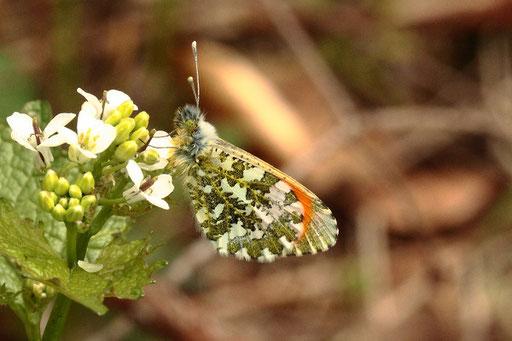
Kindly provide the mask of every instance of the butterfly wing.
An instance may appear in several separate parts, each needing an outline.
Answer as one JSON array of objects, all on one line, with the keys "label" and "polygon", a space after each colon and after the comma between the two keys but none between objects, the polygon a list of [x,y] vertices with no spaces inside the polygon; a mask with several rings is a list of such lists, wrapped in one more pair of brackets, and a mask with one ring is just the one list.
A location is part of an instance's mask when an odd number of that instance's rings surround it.
[{"label": "butterfly wing", "polygon": [[198,223],[205,236],[212,241],[221,255],[232,255],[243,260],[272,261],[281,256],[308,254],[326,250],[335,243],[338,232],[336,221],[331,212],[311,191],[290,177],[249,153],[221,139],[217,139],[210,143],[207,150],[190,168],[188,172],[187,183]]}]

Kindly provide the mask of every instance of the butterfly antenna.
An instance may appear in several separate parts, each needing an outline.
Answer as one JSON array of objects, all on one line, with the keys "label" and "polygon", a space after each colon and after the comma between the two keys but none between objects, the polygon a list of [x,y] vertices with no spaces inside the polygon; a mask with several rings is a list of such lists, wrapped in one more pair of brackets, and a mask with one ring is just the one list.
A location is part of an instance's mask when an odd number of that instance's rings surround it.
[{"label": "butterfly antenna", "polygon": [[193,41],[191,46],[194,58],[196,75],[197,89],[196,105],[198,110],[199,110],[200,90],[199,76],[198,65],[198,61],[197,42],[195,41]]},{"label": "butterfly antenna", "polygon": [[189,84],[193,92],[194,97],[196,102],[196,106],[198,107],[199,101],[197,93],[195,88],[194,81],[193,77],[191,76],[190,75],[187,79],[187,81]]}]

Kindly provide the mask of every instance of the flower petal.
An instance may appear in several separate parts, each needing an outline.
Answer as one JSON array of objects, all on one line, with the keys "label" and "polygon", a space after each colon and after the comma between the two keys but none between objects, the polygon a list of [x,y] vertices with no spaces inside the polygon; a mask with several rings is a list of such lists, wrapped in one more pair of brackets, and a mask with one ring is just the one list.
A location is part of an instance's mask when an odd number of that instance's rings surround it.
[{"label": "flower petal", "polygon": [[33,122],[33,118],[26,114],[24,114],[17,112],[15,112],[7,118],[7,122],[11,129],[17,133],[17,136],[25,140],[33,134],[34,134]]},{"label": "flower petal", "polygon": [[69,147],[68,151],[68,155],[71,161],[73,161],[82,164],[88,162],[88,161],[97,157],[95,154],[87,150],[83,149],[77,144],[74,144]]},{"label": "flower petal", "polygon": [[169,162],[170,161],[166,158],[161,158],[158,162],[152,165],[148,165],[144,163],[138,163],[138,164],[143,170],[150,171],[159,170],[165,168]]},{"label": "flower petal", "polygon": [[[35,147],[30,144],[27,140],[22,138],[18,133],[18,132],[13,130],[11,133],[11,138],[16,142],[26,148],[33,151],[36,151]],[[34,144],[35,146],[35,143]]]},{"label": "flower petal", "polygon": [[78,87],[77,92],[86,98],[87,102],[91,104],[95,109],[97,113],[97,114],[101,113],[102,106],[100,100],[95,96],[91,94],[84,91],[83,89],[79,88]]},{"label": "flower petal", "polygon": [[[125,93],[121,91],[113,89],[107,91],[107,95],[106,96],[107,102],[105,106],[105,113],[104,111],[105,117],[109,115],[111,111],[115,110],[119,105],[126,101],[130,100],[130,97]],[[134,109],[137,109],[136,105]]]},{"label": "flower petal", "polygon": [[123,196],[127,201],[128,203],[132,203],[138,201],[145,200],[145,197],[141,195],[141,192],[138,185],[134,184],[133,186],[123,192]]},{"label": "flower petal", "polygon": [[91,133],[95,136],[97,135],[99,136],[96,141],[96,145],[90,150],[96,154],[100,153],[107,149],[112,143],[116,137],[116,131],[115,127],[109,124],[106,124],[99,120],[100,124],[95,125]]},{"label": "flower petal", "polygon": [[90,112],[86,111],[80,111],[77,122],[77,133],[79,134],[83,132],[85,133],[88,129],[93,127],[99,120],[94,117]]},{"label": "flower petal", "polygon": [[79,114],[79,116],[81,112],[85,112],[97,119],[101,118],[100,117],[101,112],[98,112],[94,106],[88,102],[84,102],[81,107]]},{"label": "flower petal", "polygon": [[58,130],[58,134],[62,137],[63,137],[65,142],[71,145],[73,144],[77,144],[78,142],[78,136],[75,132],[68,128],[64,127],[59,127]]},{"label": "flower petal", "polygon": [[73,120],[76,115],[72,113],[63,113],[56,115],[48,124],[43,131],[43,136],[45,139],[50,137],[52,135],[57,132],[58,128],[62,126],[66,126],[69,122]]},{"label": "flower petal", "polygon": [[150,188],[152,197],[160,198],[164,198],[168,196],[174,189],[174,186],[172,182],[172,178],[171,175],[167,174],[163,174],[158,176],[156,180]]},{"label": "flower petal", "polygon": [[53,156],[49,147],[42,147],[40,144],[37,148],[37,150],[40,158],[42,154],[43,161],[46,167],[49,167],[53,161],[54,160]]},{"label": "flower petal", "polygon": [[141,169],[135,161],[129,159],[126,169],[131,180],[137,187],[140,187],[141,183],[143,179],[143,174]]},{"label": "flower petal", "polygon": [[141,194],[144,196],[147,201],[156,206],[160,208],[168,210],[169,209],[169,205],[168,204],[165,200],[148,195],[142,192]]},{"label": "flower petal", "polygon": [[87,272],[92,273],[98,272],[99,271],[103,268],[103,264],[96,264],[87,262],[80,260],[78,260],[77,265],[81,268]]},{"label": "flower petal", "polygon": [[42,142],[38,147],[38,149],[41,147],[54,147],[59,146],[65,143],[67,143],[67,141],[63,135],[61,134],[54,134],[54,135],[47,139]]}]

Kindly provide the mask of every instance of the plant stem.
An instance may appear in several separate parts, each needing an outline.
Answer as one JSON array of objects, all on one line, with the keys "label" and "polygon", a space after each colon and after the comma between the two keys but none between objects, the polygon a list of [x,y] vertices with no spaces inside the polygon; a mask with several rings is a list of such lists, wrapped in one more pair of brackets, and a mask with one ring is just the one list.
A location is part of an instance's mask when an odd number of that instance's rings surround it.
[{"label": "plant stem", "polygon": [[[100,199],[103,200],[112,200],[111,204],[104,204],[100,211],[92,221],[88,231],[78,236],[77,247],[77,255],[79,260],[83,260],[85,257],[88,245],[90,238],[100,231],[103,226],[108,219],[111,215],[113,207],[113,204],[122,203],[120,202],[114,202],[118,199]],[[122,178],[118,183],[116,187],[110,192],[110,197],[116,198],[120,196],[124,188],[129,180],[126,178]]]},{"label": "plant stem", "polygon": [[[56,299],[47,325],[44,334],[43,339],[44,341],[55,340],[59,340],[61,336],[67,317],[68,312],[71,306],[72,300],[62,294],[58,294]],[[66,236],[66,251],[68,267],[72,269],[75,265],[77,261],[77,227],[76,223],[65,222],[67,231]]]},{"label": "plant stem", "polygon": [[77,245],[77,256],[79,260],[83,260],[85,258],[86,252],[90,238],[99,231],[111,215],[112,205],[108,206],[103,206],[101,210],[93,220],[91,223],[89,230],[83,233],[78,236]]},{"label": "plant stem", "polygon": [[103,163],[104,163],[110,160],[115,150],[115,144],[112,144],[107,150],[102,153],[100,157],[96,160],[96,162],[93,167],[92,174],[97,184],[101,175],[103,167]]},{"label": "plant stem", "polygon": [[123,198],[109,199],[99,199],[98,202],[99,205],[103,205],[105,206],[110,205],[114,205],[124,203],[126,202],[126,199],[122,197]]},{"label": "plant stem", "polygon": [[65,224],[67,229],[66,240],[66,249],[68,266],[70,269],[76,264],[77,258],[77,227],[76,223],[72,223],[66,222]]},{"label": "plant stem", "polygon": [[45,341],[55,341],[60,340],[61,336],[67,317],[72,301],[68,298],[62,294],[58,294],[53,307],[50,317],[46,326],[42,340]]},{"label": "plant stem", "polygon": [[122,163],[121,163],[106,169],[103,169],[102,172],[103,175],[107,175],[113,173],[126,167],[126,166],[128,162],[124,162]]}]

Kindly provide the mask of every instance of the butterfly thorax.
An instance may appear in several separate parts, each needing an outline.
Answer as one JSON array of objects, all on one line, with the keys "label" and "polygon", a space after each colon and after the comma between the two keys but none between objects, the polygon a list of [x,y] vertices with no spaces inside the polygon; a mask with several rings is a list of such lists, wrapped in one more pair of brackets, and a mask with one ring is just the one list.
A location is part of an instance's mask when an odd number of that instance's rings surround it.
[{"label": "butterfly thorax", "polygon": [[176,147],[174,154],[176,165],[184,167],[188,169],[198,162],[196,161],[206,154],[208,150],[209,144],[217,139],[217,134],[215,128],[209,123],[204,120],[204,113],[196,106],[188,104],[177,110],[175,118],[176,134],[173,138],[173,142]]}]

